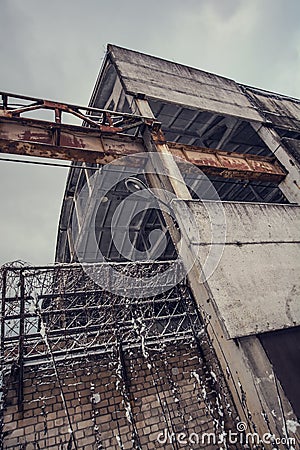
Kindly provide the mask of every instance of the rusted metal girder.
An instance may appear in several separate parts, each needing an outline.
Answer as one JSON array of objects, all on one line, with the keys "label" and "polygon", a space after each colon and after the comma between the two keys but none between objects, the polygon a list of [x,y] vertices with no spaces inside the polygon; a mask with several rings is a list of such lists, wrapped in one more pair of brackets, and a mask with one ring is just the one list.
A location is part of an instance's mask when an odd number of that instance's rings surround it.
[{"label": "rusted metal girder", "polygon": [[117,134],[114,131],[110,133],[86,127],[62,124],[55,124],[48,122],[31,119],[17,118],[6,118],[0,117],[0,153],[23,155],[89,163],[106,164],[122,156],[134,153],[143,152],[144,148],[141,141],[130,136]]},{"label": "rusted metal girder", "polygon": [[251,154],[241,154],[194,146],[168,142],[167,144],[173,156],[177,156],[199,167],[205,174],[213,176],[220,176],[224,178],[231,178],[267,181],[278,183],[286,176],[286,173],[274,157],[262,157]]},{"label": "rusted metal girder", "polygon": [[[115,132],[115,127],[102,129],[57,123],[25,118],[2,115],[0,119],[0,153],[40,157],[89,163],[106,164],[123,156],[144,152],[144,144],[140,138]],[[254,155],[233,153],[176,143],[168,142],[168,146],[173,155],[198,166],[205,174],[213,176],[217,175],[226,178],[253,179],[278,183],[287,175],[275,159],[276,158],[261,157]],[[154,140],[160,143],[160,131],[153,124],[146,122],[154,127],[152,131]]]},{"label": "rusted metal girder", "polygon": [[66,113],[72,118],[76,117],[82,120],[88,125],[103,132],[120,133],[131,129],[136,128],[145,123],[151,124],[155,121],[150,118],[144,117],[134,114],[113,111],[92,107],[88,107],[52,101],[43,99],[4,92],[0,92],[0,117],[12,118],[19,117],[23,114],[30,112],[35,112],[42,110],[52,111],[54,116],[54,122],[57,124],[62,124],[62,115]]}]

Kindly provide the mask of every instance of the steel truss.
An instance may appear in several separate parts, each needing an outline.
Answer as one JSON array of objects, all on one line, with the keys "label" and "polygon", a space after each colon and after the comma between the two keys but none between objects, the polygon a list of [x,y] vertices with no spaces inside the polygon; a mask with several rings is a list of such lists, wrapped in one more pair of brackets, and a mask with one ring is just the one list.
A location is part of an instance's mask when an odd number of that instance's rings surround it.
[{"label": "steel truss", "polygon": [[[174,286],[171,277],[169,281],[170,287],[165,293],[144,298],[132,298],[113,294],[104,290],[88,277],[80,265],[75,264],[41,267],[27,267],[20,265],[4,266],[1,270],[2,303],[1,328],[1,351],[2,363],[9,366],[14,363],[20,365],[38,363],[49,359],[49,349],[56,358],[78,357],[89,352],[111,352],[116,342],[121,340],[125,347],[141,346],[147,340],[147,345],[164,341],[175,341],[179,339],[186,339],[202,328],[196,309],[187,285],[184,281]],[[129,263],[115,265],[126,274],[138,276],[147,273],[151,274],[167,268],[169,263]]]}]

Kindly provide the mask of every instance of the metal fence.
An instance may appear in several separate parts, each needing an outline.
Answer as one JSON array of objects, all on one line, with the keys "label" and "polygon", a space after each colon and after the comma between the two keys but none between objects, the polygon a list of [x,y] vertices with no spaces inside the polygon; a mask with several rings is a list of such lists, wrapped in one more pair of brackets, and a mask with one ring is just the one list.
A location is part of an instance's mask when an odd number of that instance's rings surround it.
[{"label": "metal fence", "polygon": [[[28,267],[17,263],[3,267],[1,271],[1,353],[2,363],[7,364],[17,362],[18,366],[29,363],[34,364],[52,357],[61,358],[74,357],[90,353],[112,351],[117,342],[122,341],[125,346],[141,346],[164,341],[173,341],[190,338],[202,328],[195,305],[185,280],[176,285],[169,279],[170,287],[163,293],[143,298],[131,298],[124,295],[116,295],[105,290],[89,277],[79,264],[69,264],[40,267]],[[161,270],[165,270],[169,263],[119,263],[118,268],[136,276],[147,273],[152,274]]]}]

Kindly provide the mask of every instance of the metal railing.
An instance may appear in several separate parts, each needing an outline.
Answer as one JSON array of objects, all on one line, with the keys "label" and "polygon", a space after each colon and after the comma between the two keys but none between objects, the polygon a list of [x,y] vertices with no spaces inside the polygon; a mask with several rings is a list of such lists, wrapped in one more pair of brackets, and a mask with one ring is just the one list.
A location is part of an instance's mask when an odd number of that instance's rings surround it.
[{"label": "metal railing", "polygon": [[[3,365],[15,363],[19,366],[49,359],[49,352],[57,357],[67,358],[79,356],[88,352],[111,352],[116,342],[121,340],[125,346],[141,346],[146,339],[147,344],[186,338],[202,328],[196,309],[188,287],[184,281],[174,286],[170,279],[170,287],[166,292],[146,298],[131,298],[113,294],[104,290],[88,277],[79,264],[69,264],[40,267],[28,267],[19,264],[2,267],[1,272],[1,356]],[[121,266],[131,274],[147,271],[152,273],[166,267],[169,263],[126,263]]]},{"label": "metal railing", "polygon": [[103,132],[118,133],[123,133],[130,129],[136,128],[145,123],[153,125],[154,119],[134,114],[119,112],[92,107],[59,102],[0,91],[0,116],[9,118],[20,117],[25,113],[36,112],[42,110],[53,111],[53,123],[60,125],[62,121],[63,114],[67,114],[72,117],[76,117],[83,121],[84,125],[97,129]]}]

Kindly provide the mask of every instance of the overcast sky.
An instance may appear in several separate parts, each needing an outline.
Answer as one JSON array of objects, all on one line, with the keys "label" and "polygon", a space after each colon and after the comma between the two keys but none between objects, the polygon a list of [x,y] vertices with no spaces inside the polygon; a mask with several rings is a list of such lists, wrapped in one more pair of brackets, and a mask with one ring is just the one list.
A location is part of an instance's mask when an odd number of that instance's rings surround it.
[{"label": "overcast sky", "polygon": [[[85,105],[89,100],[105,51],[107,42],[148,53],[229,77],[241,82],[300,98],[300,0],[165,0],[158,2],[138,0],[115,1],[91,0],[0,0],[0,90]],[[33,264],[53,263],[57,229],[67,170],[4,162],[0,162],[0,200],[1,204],[0,239],[0,264],[17,259],[21,259]]]}]

